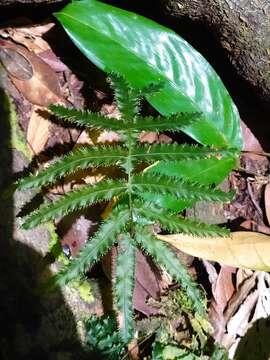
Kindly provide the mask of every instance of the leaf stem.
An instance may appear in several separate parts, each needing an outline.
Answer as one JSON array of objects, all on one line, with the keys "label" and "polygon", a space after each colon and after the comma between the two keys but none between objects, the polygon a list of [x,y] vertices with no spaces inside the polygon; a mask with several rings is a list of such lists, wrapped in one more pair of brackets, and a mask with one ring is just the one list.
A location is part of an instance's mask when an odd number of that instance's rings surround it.
[{"label": "leaf stem", "polygon": [[132,158],[133,142],[131,130],[129,129],[127,133],[128,157],[127,155],[127,166],[128,186],[128,194],[129,202],[130,222],[130,232],[131,238],[134,238],[134,231],[133,212],[133,208],[132,189],[132,173],[133,171]]}]

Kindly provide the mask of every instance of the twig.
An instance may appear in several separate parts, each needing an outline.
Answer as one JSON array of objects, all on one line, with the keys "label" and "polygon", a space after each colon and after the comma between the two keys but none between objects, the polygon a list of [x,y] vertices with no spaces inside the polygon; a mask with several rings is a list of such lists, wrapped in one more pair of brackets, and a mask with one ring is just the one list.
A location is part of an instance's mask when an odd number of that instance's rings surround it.
[{"label": "twig", "polygon": [[259,205],[254,196],[254,194],[252,188],[252,187],[249,181],[247,181],[247,187],[250,198],[260,217],[263,218],[263,213],[260,206]]}]

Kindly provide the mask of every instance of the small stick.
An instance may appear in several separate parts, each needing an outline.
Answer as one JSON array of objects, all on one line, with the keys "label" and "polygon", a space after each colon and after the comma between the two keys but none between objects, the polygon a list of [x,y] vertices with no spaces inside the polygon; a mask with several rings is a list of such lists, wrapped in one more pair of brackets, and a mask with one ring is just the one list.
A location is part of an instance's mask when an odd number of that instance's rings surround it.
[{"label": "small stick", "polygon": [[254,196],[253,192],[252,187],[249,181],[247,181],[247,184],[248,192],[250,196],[252,202],[257,211],[261,218],[263,218],[263,213],[259,205]]}]

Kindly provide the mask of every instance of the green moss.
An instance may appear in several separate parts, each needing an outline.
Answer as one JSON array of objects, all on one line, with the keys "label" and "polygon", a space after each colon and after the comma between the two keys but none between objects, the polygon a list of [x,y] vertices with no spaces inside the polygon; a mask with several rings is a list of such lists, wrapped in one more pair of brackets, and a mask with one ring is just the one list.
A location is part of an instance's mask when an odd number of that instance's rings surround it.
[{"label": "green moss", "polygon": [[15,149],[21,152],[25,155],[27,159],[31,160],[32,156],[30,151],[27,146],[24,135],[18,124],[18,121],[15,107],[13,103],[10,98],[6,95],[5,100],[3,105],[5,109],[9,114],[9,120],[11,131],[10,147]]},{"label": "green moss", "polygon": [[86,279],[76,279],[71,282],[71,286],[79,292],[81,299],[87,303],[91,303],[95,300],[93,295],[91,287],[89,283]]},{"label": "green moss", "polygon": [[62,251],[62,249],[58,235],[57,235],[55,227],[53,223],[52,222],[48,222],[46,225],[46,227],[50,235],[50,241],[48,247],[48,254],[55,260],[53,261],[57,261],[63,264],[63,265],[67,265],[69,262],[69,261]]},{"label": "green moss", "polygon": [[[49,232],[50,236],[50,241],[49,245],[48,252],[52,256],[54,260],[59,262],[64,265],[68,265],[69,261],[65,255],[63,253],[59,238],[56,232],[55,225],[51,222],[50,222],[46,224],[46,227]],[[88,281],[84,279],[78,278],[71,282],[70,286],[79,292],[79,294],[82,300],[83,300],[87,303],[92,303],[94,300],[94,296],[93,296],[91,287]]]}]

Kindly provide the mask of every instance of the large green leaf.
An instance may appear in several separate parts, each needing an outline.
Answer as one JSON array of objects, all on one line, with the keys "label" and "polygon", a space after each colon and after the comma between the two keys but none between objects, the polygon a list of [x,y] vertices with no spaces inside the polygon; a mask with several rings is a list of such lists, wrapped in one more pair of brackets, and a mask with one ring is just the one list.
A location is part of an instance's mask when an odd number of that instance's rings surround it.
[{"label": "large green leaf", "polygon": [[[232,157],[224,157],[222,160],[222,167],[216,158],[213,157],[208,159],[200,159],[189,161],[184,160],[176,162],[170,162],[160,161],[156,166],[149,168],[148,172],[156,173],[169,176],[182,178],[183,180],[190,181],[194,181],[204,185],[219,184],[235,165],[235,159]],[[159,196],[148,193],[144,194],[144,198],[151,201],[155,200],[160,206],[168,208],[177,212],[184,210],[184,209],[192,206],[196,202],[193,200],[179,200],[171,196]]]},{"label": "large green leaf", "polygon": [[161,114],[166,115],[178,112],[202,112],[203,120],[189,127],[185,130],[195,139],[203,144],[241,148],[242,144],[239,128],[239,117],[238,112],[232,100],[217,74],[205,59],[192,47],[184,40],[171,30],[143,17],[94,0],[73,1],[56,15],[73,41],[86,56],[102,70],[118,72],[126,77],[133,87],[146,87],[149,83],[162,81],[164,85],[161,91],[148,96],[148,100]]},{"label": "large green leaf", "polygon": [[[102,70],[120,73],[136,88],[145,88],[151,83],[162,82],[163,86],[161,90],[155,93],[150,93],[146,98],[163,116],[179,112],[201,113],[201,119],[184,128],[183,131],[199,142],[205,145],[214,145],[218,147],[236,148],[240,151],[242,144],[238,111],[222,82],[211,66],[192,46],[171,30],[141,16],[94,0],[83,0],[70,3],[60,12],[56,15],[73,41],[85,55],[89,59]],[[204,166],[204,177],[212,183],[221,182],[235,164],[235,158],[232,154],[231,159],[210,159],[212,163],[208,165],[205,160],[192,161],[192,174],[199,173]],[[168,199],[158,196],[159,203],[177,211],[187,205],[175,202],[175,199]],[[181,174],[188,178],[190,174],[188,162],[182,163]],[[213,165],[218,175],[213,170]]]}]

